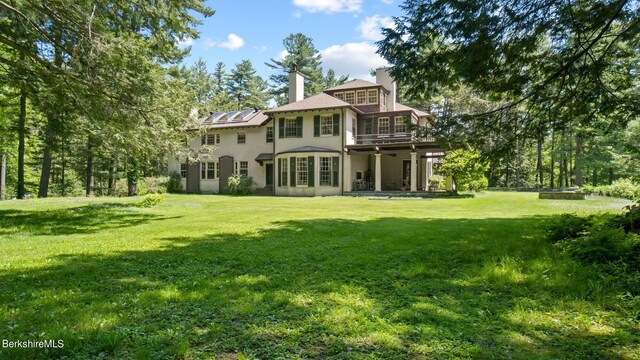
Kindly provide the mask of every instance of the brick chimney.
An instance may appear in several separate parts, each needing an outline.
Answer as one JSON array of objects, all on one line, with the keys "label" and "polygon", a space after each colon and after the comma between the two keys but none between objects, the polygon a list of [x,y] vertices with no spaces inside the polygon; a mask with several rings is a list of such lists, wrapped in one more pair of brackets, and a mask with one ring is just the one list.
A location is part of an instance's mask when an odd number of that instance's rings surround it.
[{"label": "brick chimney", "polygon": [[288,75],[289,83],[289,94],[288,92],[289,103],[293,103],[302,100],[304,97],[304,78],[302,74],[298,70],[297,64],[292,64],[291,69]]}]

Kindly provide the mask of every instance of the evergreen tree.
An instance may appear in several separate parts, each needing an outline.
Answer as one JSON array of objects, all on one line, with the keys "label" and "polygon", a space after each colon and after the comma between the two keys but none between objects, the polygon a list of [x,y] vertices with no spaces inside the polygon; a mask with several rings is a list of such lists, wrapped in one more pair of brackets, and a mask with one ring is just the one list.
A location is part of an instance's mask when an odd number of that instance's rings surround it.
[{"label": "evergreen tree", "polygon": [[269,94],[267,90],[267,84],[260,76],[256,75],[256,71],[253,67],[252,63],[248,60],[243,60],[241,63],[237,64],[230,74],[228,82],[228,91],[236,104],[238,110],[243,109],[266,109],[269,98]]}]

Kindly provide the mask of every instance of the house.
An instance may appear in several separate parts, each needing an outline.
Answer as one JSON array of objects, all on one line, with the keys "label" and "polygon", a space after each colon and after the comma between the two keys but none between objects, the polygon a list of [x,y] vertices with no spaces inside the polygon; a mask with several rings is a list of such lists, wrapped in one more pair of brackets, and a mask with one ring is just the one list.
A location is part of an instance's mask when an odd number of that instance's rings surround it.
[{"label": "house", "polygon": [[429,179],[434,173],[434,164],[442,158],[444,151],[431,137],[419,138],[409,124],[429,126],[432,115],[396,102],[396,84],[386,68],[376,69],[376,83],[356,79],[304,99],[304,79],[294,66],[289,75],[289,104],[265,111],[251,110],[221,113],[213,112],[201,121],[207,133],[193,139],[189,145],[194,148],[205,144],[217,146],[213,158],[197,162],[190,162],[186,159],[172,159],[169,163],[169,171],[180,171],[186,192],[226,193],[226,178],[233,174],[243,174],[253,178],[259,192],[280,196],[313,196],[338,195],[358,191],[420,191],[428,189]]}]

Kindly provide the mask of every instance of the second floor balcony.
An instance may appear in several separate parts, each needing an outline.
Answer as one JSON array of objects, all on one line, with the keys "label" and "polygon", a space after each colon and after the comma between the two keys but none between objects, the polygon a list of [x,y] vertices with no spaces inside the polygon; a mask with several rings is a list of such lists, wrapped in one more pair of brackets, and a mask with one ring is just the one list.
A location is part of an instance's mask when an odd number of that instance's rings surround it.
[{"label": "second floor balcony", "polygon": [[400,132],[402,133],[382,134],[360,134],[355,136],[355,143],[359,145],[376,144],[386,144],[403,143],[426,142],[435,142],[435,138],[430,135],[423,137],[418,137],[415,133],[411,132]]}]

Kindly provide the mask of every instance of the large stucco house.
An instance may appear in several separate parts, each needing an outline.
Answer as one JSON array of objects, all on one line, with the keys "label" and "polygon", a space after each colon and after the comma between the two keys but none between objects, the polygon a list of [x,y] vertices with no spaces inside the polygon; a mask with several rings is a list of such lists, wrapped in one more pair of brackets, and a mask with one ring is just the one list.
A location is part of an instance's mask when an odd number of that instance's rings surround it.
[{"label": "large stucco house", "polygon": [[396,84],[386,68],[376,70],[376,83],[360,80],[355,80],[326,90],[319,94],[304,99],[304,77],[294,67],[289,74],[289,104],[265,111],[251,110],[232,112],[213,112],[201,121],[207,134],[193,138],[188,146],[197,147],[207,144],[216,146],[213,157],[192,163],[187,159],[171,159],[168,170],[180,172],[186,192],[226,193],[227,178],[233,174],[243,174],[253,178],[258,192],[280,196],[313,196],[336,195],[360,191],[399,191],[416,192],[428,189],[429,179],[433,174],[433,164],[441,158],[444,150],[431,138],[418,138],[408,123],[428,126],[432,118],[429,114],[396,102]]}]

